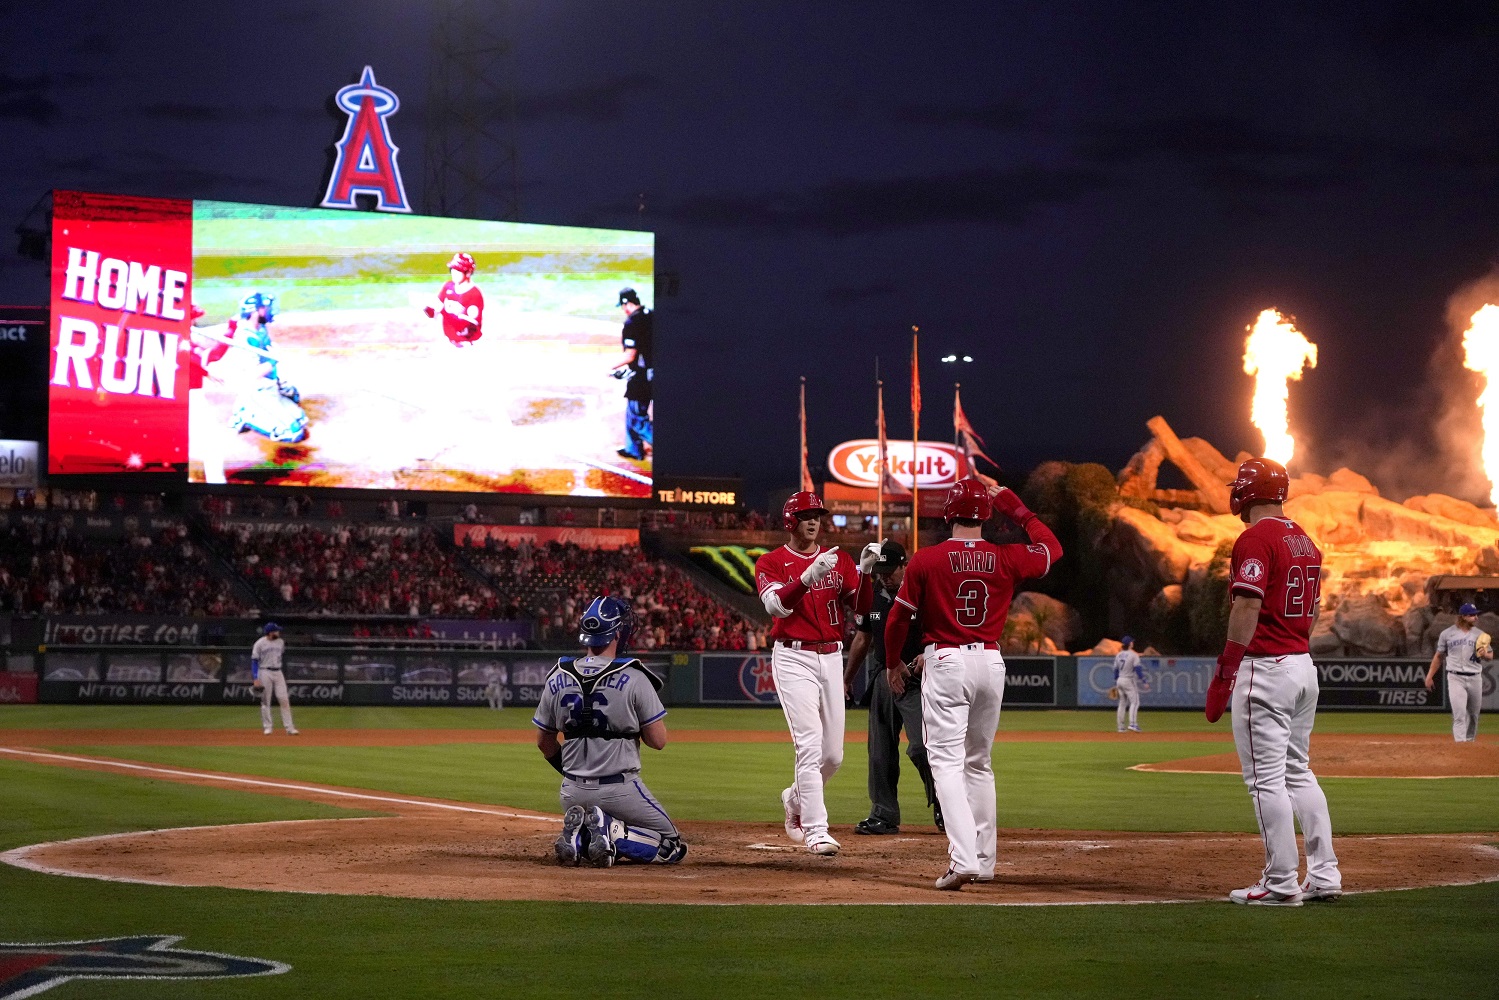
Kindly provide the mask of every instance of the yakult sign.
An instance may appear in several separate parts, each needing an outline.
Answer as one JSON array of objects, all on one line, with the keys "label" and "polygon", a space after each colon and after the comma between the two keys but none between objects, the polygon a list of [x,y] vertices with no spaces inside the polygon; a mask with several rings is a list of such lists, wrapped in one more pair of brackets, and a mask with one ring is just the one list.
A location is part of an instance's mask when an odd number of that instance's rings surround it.
[{"label": "yakult sign", "polygon": [[51,322],[49,472],[174,471],[187,463],[187,364],[179,364],[179,351],[189,344],[193,209],[191,201],[113,196],[60,191],[54,194]]},{"label": "yakult sign", "polygon": [[[914,479],[922,490],[949,486],[967,474],[966,456],[951,443],[923,441],[917,443],[914,460],[910,441],[887,441],[886,450],[893,480],[909,490]],[[828,471],[838,481],[850,486],[877,489],[880,477],[878,440],[874,439],[859,439],[838,444],[830,453],[827,462]]]}]

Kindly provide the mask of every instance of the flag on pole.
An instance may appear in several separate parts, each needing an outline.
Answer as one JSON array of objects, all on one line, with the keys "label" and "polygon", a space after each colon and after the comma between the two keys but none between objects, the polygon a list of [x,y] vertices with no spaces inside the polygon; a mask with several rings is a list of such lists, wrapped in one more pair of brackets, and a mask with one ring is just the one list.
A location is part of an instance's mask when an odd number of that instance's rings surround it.
[{"label": "flag on pole", "polygon": [[977,471],[974,461],[975,457],[980,457],[998,469],[998,464],[983,451],[984,441],[973,427],[962,407],[960,399],[960,386],[955,384],[954,401],[954,426],[957,445],[967,456],[970,475],[975,475]]},{"label": "flag on pole", "polygon": [[805,386],[806,380],[804,376],[800,379],[800,466],[801,490],[807,492],[815,492],[814,483],[808,466],[807,421],[805,401]]},{"label": "flag on pole", "polygon": [[878,381],[878,445],[881,474],[880,479],[880,490],[882,495],[909,495],[909,490],[895,479],[892,472],[887,440],[887,432],[885,416],[883,408],[883,381]]}]

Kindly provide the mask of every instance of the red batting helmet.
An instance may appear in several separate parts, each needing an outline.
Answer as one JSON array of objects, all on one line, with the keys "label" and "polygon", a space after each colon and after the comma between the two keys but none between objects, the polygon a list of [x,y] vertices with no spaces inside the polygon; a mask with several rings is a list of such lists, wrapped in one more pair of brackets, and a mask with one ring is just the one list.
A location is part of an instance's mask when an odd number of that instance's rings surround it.
[{"label": "red batting helmet", "polygon": [[950,525],[955,519],[966,519],[980,521],[987,521],[993,512],[993,504],[987,487],[977,479],[965,479],[956,483],[949,491],[944,505],[943,518]]},{"label": "red batting helmet", "polygon": [[801,491],[792,494],[788,499],[783,507],[783,525],[786,530],[793,530],[802,513],[815,512],[822,516],[828,513],[820,498],[815,493],[808,491]]},{"label": "red batting helmet", "polygon": [[465,252],[456,252],[447,263],[447,268],[458,270],[468,275],[472,275],[476,269],[475,259],[469,254]]},{"label": "red batting helmet", "polygon": [[1255,502],[1283,503],[1287,498],[1289,486],[1289,476],[1283,465],[1270,459],[1254,458],[1245,461],[1240,465],[1237,478],[1229,484],[1231,513],[1240,515]]}]

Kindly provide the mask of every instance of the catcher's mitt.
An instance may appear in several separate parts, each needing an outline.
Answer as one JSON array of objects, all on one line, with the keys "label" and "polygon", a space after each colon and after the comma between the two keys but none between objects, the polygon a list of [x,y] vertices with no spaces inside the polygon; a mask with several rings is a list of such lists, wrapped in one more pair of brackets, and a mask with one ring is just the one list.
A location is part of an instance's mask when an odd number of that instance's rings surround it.
[{"label": "catcher's mitt", "polygon": [[1111,687],[1107,693],[1107,697],[1111,700],[1118,701],[1120,696],[1118,687]]}]

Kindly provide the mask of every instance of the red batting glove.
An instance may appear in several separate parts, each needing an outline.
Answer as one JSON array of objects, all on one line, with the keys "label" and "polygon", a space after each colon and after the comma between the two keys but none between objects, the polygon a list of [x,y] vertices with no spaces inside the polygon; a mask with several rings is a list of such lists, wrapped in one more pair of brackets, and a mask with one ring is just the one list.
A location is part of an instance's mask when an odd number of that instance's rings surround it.
[{"label": "red batting glove", "polygon": [[1215,723],[1222,717],[1230,702],[1237,673],[1246,649],[1246,644],[1229,640],[1218,658],[1215,672],[1206,694],[1205,715],[1208,722]]},{"label": "red batting glove", "polygon": [[428,318],[435,318],[435,308],[429,305],[425,307],[423,311]]},{"label": "red batting glove", "polygon": [[1018,525],[1023,524],[1026,520],[1035,515],[1024,504],[1016,492],[1006,487],[1000,487],[993,497],[993,501],[995,508],[1008,517]]}]

